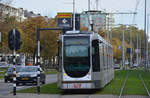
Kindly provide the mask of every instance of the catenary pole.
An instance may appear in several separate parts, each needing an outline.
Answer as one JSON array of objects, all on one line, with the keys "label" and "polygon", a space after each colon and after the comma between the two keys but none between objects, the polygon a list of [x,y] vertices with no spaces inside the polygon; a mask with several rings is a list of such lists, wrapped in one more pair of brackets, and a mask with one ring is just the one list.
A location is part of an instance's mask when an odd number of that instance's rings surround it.
[{"label": "catenary pole", "polygon": [[73,31],[75,31],[75,0],[73,0]]},{"label": "catenary pole", "polygon": [[147,41],[146,32],[146,20],[147,16],[146,18],[147,10],[147,4],[146,6],[147,0],[145,0],[145,5],[144,18],[144,68],[146,71],[147,62],[147,58],[146,60],[147,56],[147,49],[146,51],[147,47],[146,49],[147,44],[146,46]]},{"label": "catenary pole", "polygon": [[147,50],[146,48],[147,52],[147,69],[149,66],[149,54],[148,41],[149,29],[149,16],[150,14],[148,14],[147,17],[147,48],[146,46]]},{"label": "catenary pole", "polygon": [[122,52],[123,50],[122,54],[122,58],[123,70],[125,70],[125,28],[123,26],[123,39],[122,43],[123,47],[122,50],[123,48]]}]

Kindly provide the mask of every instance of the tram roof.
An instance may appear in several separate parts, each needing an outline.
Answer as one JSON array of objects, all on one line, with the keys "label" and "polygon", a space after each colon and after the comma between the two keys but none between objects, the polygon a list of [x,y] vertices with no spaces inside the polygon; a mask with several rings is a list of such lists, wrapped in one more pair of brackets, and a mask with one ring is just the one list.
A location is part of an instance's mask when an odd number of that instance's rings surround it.
[{"label": "tram roof", "polygon": [[92,37],[92,40],[98,40],[107,45],[111,47],[112,47],[112,45],[104,39],[97,33],[94,33]]},{"label": "tram roof", "polygon": [[81,31],[66,31],[65,34],[62,35],[72,35],[85,34],[94,34],[94,32]]},{"label": "tram roof", "polygon": [[96,39],[111,47],[112,47],[112,45],[101,37],[98,33],[95,33],[91,31],[90,32],[86,31],[67,31],[62,35],[67,35],[65,36],[70,35],[92,35],[92,40],[96,40]]}]

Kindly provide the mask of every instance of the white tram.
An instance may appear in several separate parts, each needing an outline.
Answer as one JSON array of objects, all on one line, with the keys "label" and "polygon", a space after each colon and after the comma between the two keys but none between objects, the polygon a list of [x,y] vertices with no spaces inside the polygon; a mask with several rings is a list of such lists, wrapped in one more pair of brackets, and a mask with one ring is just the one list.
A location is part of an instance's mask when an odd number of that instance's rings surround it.
[{"label": "white tram", "polygon": [[67,31],[66,33],[60,36],[58,43],[58,51],[59,49],[58,56],[59,67],[58,80],[58,87],[65,90],[70,89],[98,89],[103,87],[111,81],[114,77],[113,58],[113,50],[112,45],[105,41],[101,36],[96,33],[92,32],[81,32]]}]

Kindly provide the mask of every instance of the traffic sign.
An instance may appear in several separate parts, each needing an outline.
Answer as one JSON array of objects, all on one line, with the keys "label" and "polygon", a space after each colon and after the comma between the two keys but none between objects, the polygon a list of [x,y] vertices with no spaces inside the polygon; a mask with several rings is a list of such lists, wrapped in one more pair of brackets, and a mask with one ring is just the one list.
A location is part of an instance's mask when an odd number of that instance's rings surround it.
[{"label": "traffic sign", "polygon": [[57,16],[57,18],[72,18],[72,13],[58,13]]},{"label": "traffic sign", "polygon": [[131,48],[127,48],[126,53],[127,51],[127,54],[133,53],[132,52]]},{"label": "traffic sign", "polygon": [[60,27],[67,28],[71,28],[72,26],[72,13],[59,13],[57,14],[58,22],[57,26]]},{"label": "traffic sign", "polygon": [[137,54],[141,53],[140,49],[135,49],[135,51]]}]

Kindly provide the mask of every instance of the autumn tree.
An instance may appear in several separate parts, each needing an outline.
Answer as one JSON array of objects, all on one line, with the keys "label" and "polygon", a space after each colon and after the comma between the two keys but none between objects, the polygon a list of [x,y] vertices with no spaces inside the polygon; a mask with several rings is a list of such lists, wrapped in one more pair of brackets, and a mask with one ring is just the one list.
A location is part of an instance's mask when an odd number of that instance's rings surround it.
[{"label": "autumn tree", "polygon": [[[40,28],[55,28],[56,26],[56,21],[55,17],[53,20],[52,18],[47,21],[43,17],[39,16],[37,17],[32,17],[28,19],[27,19],[23,22],[21,24],[17,24],[20,25],[19,28],[20,29],[23,42],[22,47],[20,51],[21,52],[25,53],[27,56],[31,57],[35,57],[37,52],[37,29]],[[44,62],[44,60],[48,60],[51,61],[51,59],[56,57],[57,51],[57,43],[58,37],[61,32],[59,31],[41,31],[40,34],[41,48],[42,46],[41,57],[42,57]]]},{"label": "autumn tree", "polygon": [[16,21],[16,17],[14,16],[10,16],[10,14],[9,13],[13,11],[11,10],[10,6],[13,2],[13,0],[0,0],[0,31],[2,34],[2,42],[0,43],[1,47],[0,48],[0,52],[5,54],[6,53],[10,53],[10,50],[8,48],[8,34],[9,30],[13,28],[14,24]]}]

